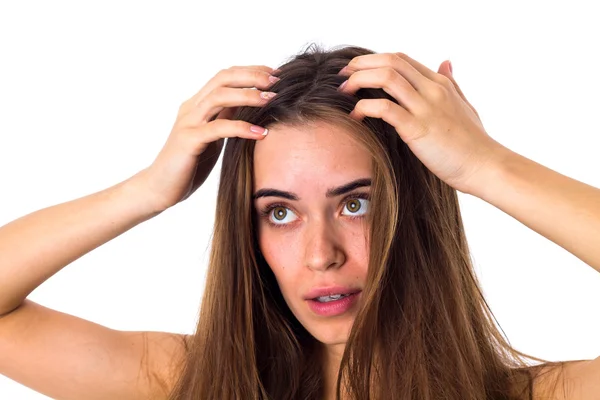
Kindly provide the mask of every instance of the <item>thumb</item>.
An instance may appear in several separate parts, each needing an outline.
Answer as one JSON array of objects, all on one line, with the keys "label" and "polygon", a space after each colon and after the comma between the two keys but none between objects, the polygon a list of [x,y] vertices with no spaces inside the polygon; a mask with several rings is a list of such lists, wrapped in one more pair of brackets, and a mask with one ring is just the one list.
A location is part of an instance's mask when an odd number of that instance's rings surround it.
[{"label": "thumb", "polygon": [[473,110],[477,116],[479,116],[477,112],[473,106],[469,102],[466,98],[460,87],[454,78],[451,63],[448,59],[439,66],[438,73],[445,76],[450,79],[454,86],[456,90],[461,97],[469,106]]},{"label": "thumb", "polygon": [[450,78],[452,77],[452,69],[451,62],[448,60],[444,61],[444,63],[443,61],[438,70],[438,73],[446,76]]}]

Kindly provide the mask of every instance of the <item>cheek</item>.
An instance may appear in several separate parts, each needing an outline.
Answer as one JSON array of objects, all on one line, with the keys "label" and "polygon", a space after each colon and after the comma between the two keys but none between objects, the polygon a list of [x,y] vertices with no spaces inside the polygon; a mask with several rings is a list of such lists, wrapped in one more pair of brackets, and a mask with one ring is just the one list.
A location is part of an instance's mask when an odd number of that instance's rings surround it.
[{"label": "cheek", "polygon": [[354,259],[361,260],[368,259],[369,247],[368,239],[369,235],[368,228],[363,221],[353,221],[349,223],[340,231],[343,236],[343,240],[346,249]]},{"label": "cheek", "polygon": [[273,272],[284,295],[288,290],[297,280],[297,275],[300,270],[298,267],[301,259],[298,245],[298,241],[291,238],[289,234],[272,229],[266,228],[259,228],[258,233],[258,238],[260,250],[265,260]]}]

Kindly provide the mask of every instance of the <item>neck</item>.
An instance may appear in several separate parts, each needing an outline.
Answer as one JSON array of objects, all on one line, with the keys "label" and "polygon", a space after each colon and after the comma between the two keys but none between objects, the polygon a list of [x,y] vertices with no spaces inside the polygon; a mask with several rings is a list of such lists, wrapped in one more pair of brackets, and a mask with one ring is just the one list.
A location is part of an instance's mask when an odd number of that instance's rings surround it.
[{"label": "neck", "polygon": [[[324,378],[325,400],[335,400],[337,380],[343,353],[344,352],[345,344],[328,345],[324,345],[323,352]],[[343,400],[344,386],[342,381],[341,389]]]}]

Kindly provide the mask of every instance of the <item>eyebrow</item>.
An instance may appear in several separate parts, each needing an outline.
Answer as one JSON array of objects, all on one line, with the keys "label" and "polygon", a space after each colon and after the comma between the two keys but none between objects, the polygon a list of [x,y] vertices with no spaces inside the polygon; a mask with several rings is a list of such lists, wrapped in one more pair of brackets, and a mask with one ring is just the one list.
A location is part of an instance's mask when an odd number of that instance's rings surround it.
[{"label": "eyebrow", "polygon": [[[326,197],[329,198],[339,196],[361,187],[371,186],[372,180],[369,178],[361,178],[337,187],[329,188],[326,193]],[[253,200],[263,197],[279,197],[294,201],[300,200],[299,196],[295,193],[271,188],[264,188],[255,192],[252,196]]]}]

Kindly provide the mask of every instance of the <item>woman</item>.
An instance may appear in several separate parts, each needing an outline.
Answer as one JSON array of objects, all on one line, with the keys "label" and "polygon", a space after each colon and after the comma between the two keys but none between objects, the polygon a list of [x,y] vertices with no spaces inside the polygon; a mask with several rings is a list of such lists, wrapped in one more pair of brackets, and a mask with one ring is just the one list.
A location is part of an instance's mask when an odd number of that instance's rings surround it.
[{"label": "woman", "polygon": [[[165,145],[152,165],[110,190],[23,217],[0,229],[0,253],[9,255],[0,263],[0,355],[0,373],[55,398],[286,399],[462,399],[593,398],[599,394],[600,359],[555,363],[525,355],[511,347],[497,329],[472,268],[457,199],[456,190],[479,197],[500,208],[600,270],[600,256],[593,246],[593,232],[598,230],[600,195],[598,190],[558,174],[507,149],[487,135],[477,115],[455,83],[447,62],[435,73],[404,54],[377,54],[357,46],[328,51],[315,48],[299,55],[276,71],[264,66],[234,67],[220,72],[180,108],[177,121]],[[74,259],[188,197],[202,184],[215,164],[225,137],[229,138],[224,151],[211,260],[196,334],[188,337],[155,332],[118,332],[48,309],[24,299],[39,284]],[[58,228],[54,243],[93,232],[71,248],[54,248],[44,234],[41,222]],[[30,237],[27,253],[16,245],[22,236]],[[584,221],[575,210],[584,207],[590,212]],[[525,364],[525,357],[545,363],[534,367]],[[32,262],[44,250],[46,265]],[[534,216],[527,212],[534,204],[542,210]]]}]

